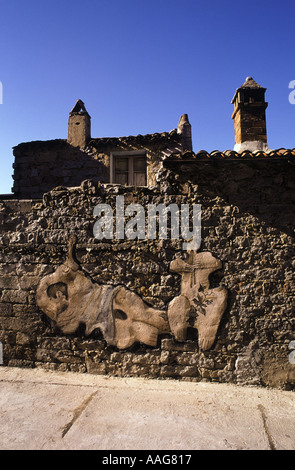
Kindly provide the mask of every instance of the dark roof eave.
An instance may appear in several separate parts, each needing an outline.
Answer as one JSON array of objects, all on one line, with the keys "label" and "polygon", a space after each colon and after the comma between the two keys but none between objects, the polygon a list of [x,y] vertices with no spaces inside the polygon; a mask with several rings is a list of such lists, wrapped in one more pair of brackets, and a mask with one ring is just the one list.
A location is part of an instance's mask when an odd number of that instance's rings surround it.
[{"label": "dark roof eave", "polygon": [[50,146],[63,144],[67,144],[67,139],[54,139],[52,140],[40,140],[25,142],[20,143],[17,145],[12,147],[12,149],[15,149],[27,146],[33,146],[48,145]]}]

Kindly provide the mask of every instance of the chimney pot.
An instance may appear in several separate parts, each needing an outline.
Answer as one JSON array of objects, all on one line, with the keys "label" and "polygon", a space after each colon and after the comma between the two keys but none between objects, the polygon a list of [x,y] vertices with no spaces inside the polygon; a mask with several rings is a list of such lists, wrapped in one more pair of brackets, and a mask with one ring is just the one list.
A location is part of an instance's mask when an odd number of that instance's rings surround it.
[{"label": "chimney pot", "polygon": [[177,131],[182,137],[182,143],[183,151],[192,151],[192,141],[191,124],[189,123],[188,114],[183,114],[180,118],[177,129]]},{"label": "chimney pot", "polygon": [[268,105],[265,101],[265,93],[266,89],[256,83],[252,77],[247,77],[245,83],[237,89],[231,103],[234,104],[234,110],[232,114],[232,119],[234,119],[235,141],[234,151],[240,152],[247,150],[251,151],[262,150],[266,152],[270,151],[267,143],[266,120],[265,111]]},{"label": "chimney pot", "polygon": [[91,124],[90,122],[91,118],[86,109],[83,100],[77,100],[75,105],[72,109],[69,114],[68,127],[68,137],[67,141],[72,145],[82,148],[86,146],[89,141],[91,137]]}]

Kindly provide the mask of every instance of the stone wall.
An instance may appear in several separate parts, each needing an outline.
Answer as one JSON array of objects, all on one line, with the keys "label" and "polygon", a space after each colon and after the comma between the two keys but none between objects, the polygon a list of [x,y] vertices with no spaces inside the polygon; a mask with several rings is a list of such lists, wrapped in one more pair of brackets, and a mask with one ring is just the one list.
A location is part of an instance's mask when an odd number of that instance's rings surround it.
[{"label": "stone wall", "polygon": [[182,134],[175,130],[167,132],[118,138],[106,138],[92,139],[85,148],[81,148],[73,146],[63,139],[59,139],[48,141],[36,141],[20,144],[14,148],[15,161],[13,165],[14,171],[13,177],[14,183],[12,190],[17,198],[42,198],[43,194],[58,186],[74,187],[81,184],[81,182],[89,178],[97,182],[110,183],[110,161],[112,153],[141,151],[146,152],[147,160],[147,181],[149,186],[155,185],[155,174],[159,168],[162,154],[171,153],[182,148]]},{"label": "stone wall", "polygon": [[[153,188],[129,188],[86,181],[81,186],[50,191],[41,199],[1,199],[0,204],[1,236],[0,241],[0,340],[3,346],[4,366],[37,367],[122,376],[137,376],[157,378],[173,378],[198,381],[205,380],[295,389],[295,366],[289,362],[289,343],[295,339],[294,301],[295,297],[294,269],[295,265],[294,231],[295,177],[294,163],[287,158],[277,159],[207,159],[188,159],[168,159],[156,176],[158,185]],[[182,249],[182,240],[96,240],[93,235],[93,210],[96,204],[104,202],[114,206],[116,195],[125,195],[125,204],[136,202],[147,208],[148,203],[202,204],[202,251],[209,251],[222,262],[222,268],[211,275],[211,286],[224,286],[228,292],[228,304],[219,326],[215,343],[208,351],[200,351],[198,344],[198,331],[190,328],[186,342],[179,342],[169,334],[160,335],[156,347],[151,347],[138,343],[124,350],[108,345],[98,330],[86,337],[82,324],[75,334],[62,334],[36,305],[36,290],[42,278],[56,269],[66,258],[69,235],[75,233],[77,237],[76,257],[82,267],[95,283],[115,285],[122,284],[136,292],[152,306],[163,308],[180,292],[180,276],[170,270],[170,262],[177,257],[185,258],[186,254]]]}]

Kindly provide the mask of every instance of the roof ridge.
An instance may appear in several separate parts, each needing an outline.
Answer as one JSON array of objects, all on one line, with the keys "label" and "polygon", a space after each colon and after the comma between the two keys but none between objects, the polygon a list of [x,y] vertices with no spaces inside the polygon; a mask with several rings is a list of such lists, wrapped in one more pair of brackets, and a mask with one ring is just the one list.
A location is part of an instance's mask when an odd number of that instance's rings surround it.
[{"label": "roof ridge", "polygon": [[288,157],[295,157],[295,148],[291,149],[281,149],[272,150],[269,152],[265,152],[261,150],[253,151],[246,150],[242,152],[237,152],[230,149],[222,151],[218,150],[214,150],[210,152],[204,150],[200,150],[196,152],[191,151],[187,151],[182,153],[174,153],[164,159],[166,160],[189,161],[195,161],[203,159],[218,158],[227,160],[238,159],[244,159],[248,158],[253,159],[260,159],[258,158],[269,159],[280,158],[282,159]]}]

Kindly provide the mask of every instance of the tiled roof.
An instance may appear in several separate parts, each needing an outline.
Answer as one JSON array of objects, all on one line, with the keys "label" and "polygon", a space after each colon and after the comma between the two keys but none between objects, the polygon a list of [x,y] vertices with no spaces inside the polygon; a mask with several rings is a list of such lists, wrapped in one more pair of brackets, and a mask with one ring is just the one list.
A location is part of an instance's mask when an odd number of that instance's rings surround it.
[{"label": "tiled roof", "polygon": [[121,142],[132,143],[152,142],[163,141],[180,141],[180,135],[177,131],[177,129],[174,129],[169,132],[165,132],[149,134],[141,135],[142,134],[119,137],[112,137],[92,138],[88,145],[95,147],[103,145],[114,144],[123,143]]},{"label": "tiled roof", "polygon": [[[181,134],[177,132],[177,129],[174,129],[169,132],[165,132],[149,134],[141,135],[142,134],[119,137],[105,137],[93,138],[89,141],[88,146],[99,147],[97,146],[115,145],[126,142],[127,143],[142,143],[167,141],[176,142],[180,142],[181,138]],[[54,140],[40,141],[40,140],[28,142],[24,142],[17,145],[12,148],[15,149],[22,149],[26,147],[35,147],[46,146],[49,148],[59,145],[68,145],[67,140],[65,139],[52,139]]]},{"label": "tiled roof", "polygon": [[210,153],[204,150],[201,150],[196,153],[193,152],[175,153],[165,158],[165,161],[177,162],[181,163],[214,160],[245,160],[247,159],[256,160],[260,159],[267,160],[295,158],[295,149],[288,149],[280,148],[282,149],[272,150],[270,152],[256,151],[251,152],[249,151],[244,151],[240,153],[233,150],[227,150],[222,152],[217,150],[212,151]]}]

